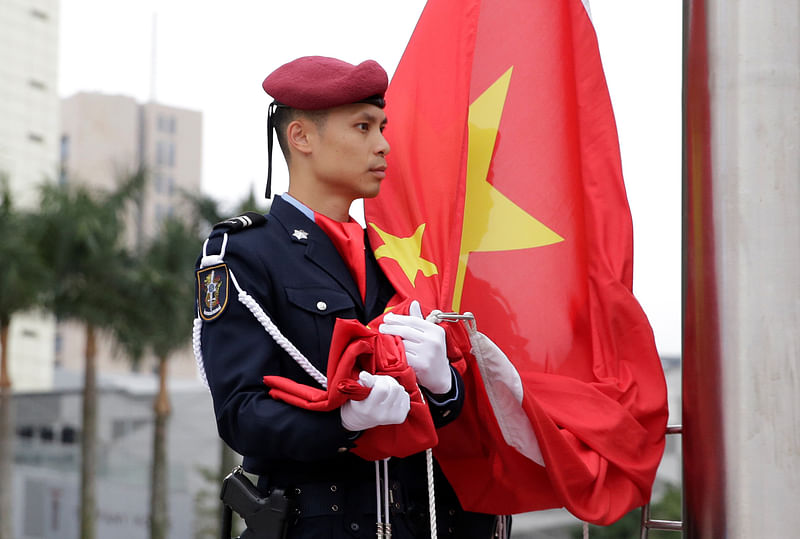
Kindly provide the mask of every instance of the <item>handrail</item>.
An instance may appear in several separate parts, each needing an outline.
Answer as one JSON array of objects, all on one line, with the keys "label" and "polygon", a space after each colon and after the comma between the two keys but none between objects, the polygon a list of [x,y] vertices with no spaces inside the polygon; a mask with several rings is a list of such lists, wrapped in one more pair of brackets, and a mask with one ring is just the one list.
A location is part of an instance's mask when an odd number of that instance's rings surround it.
[{"label": "handrail", "polygon": [[[648,539],[649,535],[649,530],[678,531],[683,531],[683,521],[658,520],[650,518],[650,501],[642,507],[641,518],[640,539]],[[682,425],[674,425],[666,427],[666,435],[682,434],[683,430]]]}]

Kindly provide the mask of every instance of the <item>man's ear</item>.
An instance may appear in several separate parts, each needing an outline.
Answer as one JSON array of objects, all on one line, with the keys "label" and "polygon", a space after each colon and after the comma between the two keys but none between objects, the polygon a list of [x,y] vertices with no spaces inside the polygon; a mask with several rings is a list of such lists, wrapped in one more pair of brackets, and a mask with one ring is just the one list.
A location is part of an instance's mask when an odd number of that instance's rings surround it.
[{"label": "man's ear", "polygon": [[287,141],[290,147],[299,152],[306,155],[310,154],[312,150],[312,142],[313,134],[312,123],[301,119],[296,119],[287,126]]}]

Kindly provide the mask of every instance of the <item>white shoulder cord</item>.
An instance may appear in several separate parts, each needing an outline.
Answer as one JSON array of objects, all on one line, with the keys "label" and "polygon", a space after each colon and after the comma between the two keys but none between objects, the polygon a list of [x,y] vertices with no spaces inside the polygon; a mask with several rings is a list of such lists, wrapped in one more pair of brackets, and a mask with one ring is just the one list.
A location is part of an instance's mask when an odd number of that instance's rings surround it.
[{"label": "white shoulder cord", "polygon": [[192,345],[198,373],[206,388],[209,388],[202,357],[201,342],[201,336],[202,320],[200,317],[196,317],[193,322],[192,341]]},{"label": "white shoulder cord", "polygon": [[327,390],[327,378],[284,336],[259,304],[248,294],[239,285],[232,271],[229,269],[231,279],[238,292],[238,299],[248,309],[267,332],[284,351],[308,374],[318,383]]},{"label": "white shoulder cord", "polygon": [[[248,293],[241,288],[232,270],[228,268],[232,282],[237,290],[239,301],[248,309],[267,332],[284,351],[307,373],[324,388],[327,389],[327,378],[284,336],[262,308]],[[195,357],[201,377],[208,387],[207,379],[205,374],[200,343],[200,333],[203,321],[197,317],[194,322],[193,335],[193,348]],[[223,241],[220,254],[216,255],[207,255],[207,249],[208,239],[203,243],[203,255],[200,265],[201,269],[214,264],[223,263],[229,234],[225,233],[223,237]]]},{"label": "white shoulder cord", "polygon": [[[388,463],[391,458],[386,458],[381,460],[375,461],[376,487],[376,498],[377,502],[376,511],[377,518],[376,519],[377,539],[391,539],[392,535],[392,529],[390,521],[390,504]],[[383,488],[381,491],[381,484]]]},{"label": "white shoulder cord", "polygon": [[433,466],[433,458],[432,449],[426,449],[426,466],[428,487],[429,505],[430,525],[431,539],[437,539],[437,524],[435,498]]}]

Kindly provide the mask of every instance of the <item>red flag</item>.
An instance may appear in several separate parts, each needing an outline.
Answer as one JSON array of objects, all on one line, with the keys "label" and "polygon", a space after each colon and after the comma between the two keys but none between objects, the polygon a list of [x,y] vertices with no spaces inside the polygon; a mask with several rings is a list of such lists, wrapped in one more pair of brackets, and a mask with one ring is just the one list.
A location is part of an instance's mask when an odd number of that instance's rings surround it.
[{"label": "red flag", "polygon": [[467,510],[509,513],[564,506],[581,519],[604,525],[647,500],[663,450],[667,412],[665,384],[650,325],[632,293],[632,225],[622,177],[616,129],[591,20],[580,0],[429,0],[387,92],[388,138],[393,150],[381,195],[365,204],[369,235],[380,263],[399,293],[440,309],[474,312],[478,327],[508,356],[522,383],[521,409],[532,427],[544,461],[543,467],[504,441],[479,372],[474,364],[465,374],[469,400],[460,418],[441,431],[437,457]]}]

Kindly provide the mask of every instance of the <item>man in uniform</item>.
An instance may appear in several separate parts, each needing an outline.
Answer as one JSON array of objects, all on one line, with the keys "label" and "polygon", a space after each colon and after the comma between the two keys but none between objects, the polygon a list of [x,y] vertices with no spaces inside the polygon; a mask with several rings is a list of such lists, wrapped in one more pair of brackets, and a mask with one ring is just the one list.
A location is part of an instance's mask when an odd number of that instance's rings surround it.
[{"label": "man in uniform", "polygon": [[[266,375],[276,375],[319,388],[318,383],[280,346],[238,296],[240,290],[247,294],[288,340],[320,371],[324,374],[336,318],[356,319],[365,324],[382,313],[395,291],[378,266],[362,227],[348,216],[352,201],[377,195],[386,174],[389,146],[382,133],[386,124],[383,96],[388,84],[386,72],[373,60],[354,65],[326,57],[302,57],[279,68],[264,80],[263,89],[275,99],[270,108],[270,138],[273,125],[289,168],[289,192],[275,198],[266,219],[239,218],[217,225],[207,241],[197,267],[198,311],[202,324],[198,339],[205,371],[212,394],[219,432],[224,441],[244,457],[243,468],[259,477],[258,486],[263,494],[282,488],[290,499],[287,538],[338,538],[376,536],[376,467],[350,451],[363,431],[376,426],[403,423],[409,410],[409,394],[390,376],[361,374],[361,383],[373,389],[364,401],[350,401],[332,412],[309,411],[271,398],[261,380]],[[422,320],[415,306],[410,316],[393,316],[381,331],[402,337],[437,428],[456,418],[464,401],[464,384],[445,356],[444,332],[435,324]],[[424,452],[404,458],[393,458],[387,464],[392,538],[429,537],[428,496]],[[493,536],[495,516],[464,512],[437,465],[435,477],[439,537],[488,538]]]}]

